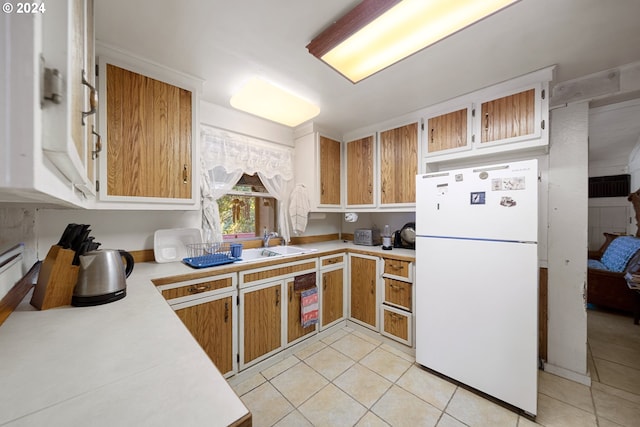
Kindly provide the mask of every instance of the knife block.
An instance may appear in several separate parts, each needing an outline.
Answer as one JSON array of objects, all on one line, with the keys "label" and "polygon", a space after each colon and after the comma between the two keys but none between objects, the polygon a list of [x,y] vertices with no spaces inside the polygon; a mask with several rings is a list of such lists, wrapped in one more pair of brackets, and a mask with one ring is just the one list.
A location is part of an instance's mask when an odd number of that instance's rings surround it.
[{"label": "knife block", "polygon": [[47,309],[71,304],[74,289],[77,282],[79,267],[72,264],[75,255],[75,251],[69,249],[65,249],[57,245],[53,245],[50,249],[45,259],[42,263],[36,286],[31,299],[30,304],[40,310],[45,310]]}]

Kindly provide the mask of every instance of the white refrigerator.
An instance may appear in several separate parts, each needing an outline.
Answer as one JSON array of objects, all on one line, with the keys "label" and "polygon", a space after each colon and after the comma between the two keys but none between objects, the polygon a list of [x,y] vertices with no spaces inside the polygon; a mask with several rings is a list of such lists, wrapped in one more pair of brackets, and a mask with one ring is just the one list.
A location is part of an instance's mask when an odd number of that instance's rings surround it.
[{"label": "white refrigerator", "polygon": [[416,361],[426,367],[516,407],[534,416],[537,412],[538,324],[538,176],[537,159],[496,165],[424,174],[416,176]]}]

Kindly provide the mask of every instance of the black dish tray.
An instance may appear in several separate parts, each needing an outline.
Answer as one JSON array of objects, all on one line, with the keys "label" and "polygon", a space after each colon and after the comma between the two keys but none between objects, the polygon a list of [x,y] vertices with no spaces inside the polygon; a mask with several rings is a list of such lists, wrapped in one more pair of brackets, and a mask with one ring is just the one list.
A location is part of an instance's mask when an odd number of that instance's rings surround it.
[{"label": "black dish tray", "polygon": [[235,258],[223,253],[215,253],[217,254],[212,254],[194,257],[183,258],[185,259],[181,260],[186,264],[194,268],[204,268],[221,265],[232,263],[241,260],[241,258]]}]

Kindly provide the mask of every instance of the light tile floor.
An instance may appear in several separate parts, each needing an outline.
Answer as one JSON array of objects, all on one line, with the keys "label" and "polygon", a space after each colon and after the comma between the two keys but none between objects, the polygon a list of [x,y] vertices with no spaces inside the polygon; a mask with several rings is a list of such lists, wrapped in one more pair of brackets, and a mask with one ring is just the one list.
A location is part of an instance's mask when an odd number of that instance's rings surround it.
[{"label": "light tile floor", "polygon": [[539,382],[538,414],[534,422],[509,410],[430,373],[414,363],[414,358],[370,336],[346,327],[320,340],[312,342],[276,364],[249,376],[241,374],[230,380],[232,386],[252,413],[254,426],[413,426],[548,426],[640,426],[640,328],[628,317],[594,311],[588,311],[588,361],[593,385],[589,387],[540,371]]}]

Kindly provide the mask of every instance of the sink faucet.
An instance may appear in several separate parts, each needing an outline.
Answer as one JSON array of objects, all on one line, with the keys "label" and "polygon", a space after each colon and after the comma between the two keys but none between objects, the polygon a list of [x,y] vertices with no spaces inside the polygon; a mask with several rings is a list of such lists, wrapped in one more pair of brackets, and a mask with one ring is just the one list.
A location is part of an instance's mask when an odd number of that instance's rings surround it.
[{"label": "sink faucet", "polygon": [[263,238],[263,247],[269,247],[269,242],[270,238],[274,237],[278,237],[278,233],[274,231],[275,232],[268,232],[266,228],[264,229]]}]

